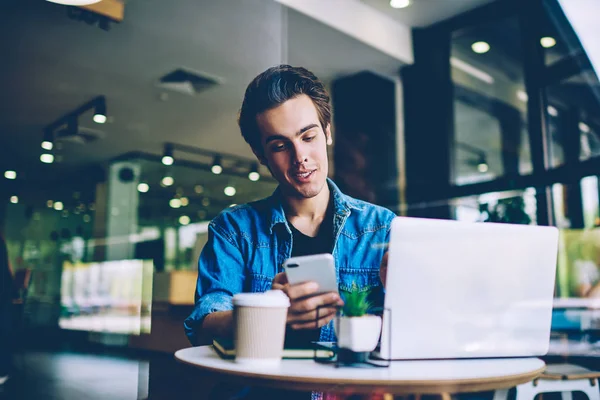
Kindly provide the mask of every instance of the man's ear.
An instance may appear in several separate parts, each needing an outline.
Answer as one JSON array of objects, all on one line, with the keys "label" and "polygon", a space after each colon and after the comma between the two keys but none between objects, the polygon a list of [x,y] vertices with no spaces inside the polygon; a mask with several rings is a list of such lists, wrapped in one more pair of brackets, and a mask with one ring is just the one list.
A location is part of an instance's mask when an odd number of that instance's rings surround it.
[{"label": "man's ear", "polygon": [[327,145],[331,145],[332,143],[332,138],[330,126],[332,125],[328,124],[325,130],[326,142]]}]

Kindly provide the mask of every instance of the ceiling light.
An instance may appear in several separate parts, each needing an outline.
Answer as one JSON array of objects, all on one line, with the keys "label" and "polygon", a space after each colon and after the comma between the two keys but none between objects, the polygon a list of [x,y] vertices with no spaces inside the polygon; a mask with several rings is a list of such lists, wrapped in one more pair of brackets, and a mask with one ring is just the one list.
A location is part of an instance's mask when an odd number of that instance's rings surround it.
[{"label": "ceiling light", "polygon": [[483,173],[487,172],[489,168],[488,167],[487,162],[486,164],[485,160],[481,160],[478,165],[477,167],[479,172]]},{"label": "ceiling light", "polygon": [[223,169],[221,165],[221,157],[219,156],[215,156],[213,162],[213,164],[211,168],[212,173],[218,175],[222,173]]},{"label": "ceiling light", "polygon": [[40,160],[42,163],[50,164],[54,162],[54,157],[53,155],[48,153],[45,153],[40,155]]},{"label": "ceiling light", "polygon": [[260,179],[260,175],[258,171],[258,165],[256,164],[254,164],[251,169],[248,175],[249,180],[254,181],[254,182],[259,180]]},{"label": "ceiling light", "polygon": [[173,146],[170,144],[165,144],[164,149],[163,157],[162,158],[162,162],[163,164],[168,166],[173,164],[174,160],[173,155]]},{"label": "ceiling light", "polygon": [[45,150],[49,151],[52,150],[53,146],[53,135],[51,131],[46,129],[44,133],[43,142],[41,143],[41,147]]},{"label": "ceiling light", "polygon": [[558,115],[558,111],[555,107],[551,106],[548,106],[547,109],[549,115],[553,117],[557,117]]},{"label": "ceiling light", "polygon": [[18,198],[19,197],[15,195],[10,197],[10,202],[13,204],[17,204],[19,200]]},{"label": "ceiling light", "polygon": [[181,207],[181,203],[180,199],[174,198],[169,201],[170,208],[179,208]]},{"label": "ceiling light", "polygon": [[186,215],[183,215],[179,217],[179,223],[184,226],[189,224],[191,220],[190,221],[190,217]]},{"label": "ceiling light", "polygon": [[518,99],[523,102],[527,102],[528,100],[528,96],[526,92],[522,90],[517,90],[517,92],[516,94]]},{"label": "ceiling light", "polygon": [[210,205],[210,200],[208,198],[204,198],[202,201],[202,205],[206,207]]},{"label": "ceiling light", "polygon": [[410,0],[390,0],[390,5],[392,8],[399,9],[405,8],[409,6],[410,4]]},{"label": "ceiling light", "polygon": [[102,0],[46,0],[53,3],[66,5],[77,6],[81,6],[93,4],[100,2]]},{"label": "ceiling light", "polygon": [[17,173],[15,171],[11,170],[7,170],[6,172],[5,170],[4,177],[7,179],[12,180],[16,179],[17,175]]},{"label": "ceiling light", "polygon": [[64,207],[62,202],[58,201],[57,201],[55,202],[54,202],[53,206],[55,210],[59,211],[63,210]]},{"label": "ceiling light", "polygon": [[182,197],[180,198],[181,206],[184,207],[185,207],[189,205],[189,199],[186,197]]},{"label": "ceiling light", "polygon": [[46,202],[48,208],[52,208],[54,203],[53,200],[48,200],[47,203]]},{"label": "ceiling light", "polygon": [[169,176],[165,176],[161,181],[161,185],[165,187],[167,187],[173,185],[174,181],[174,179],[173,178]]},{"label": "ceiling light", "polygon": [[149,191],[149,185],[146,183],[139,183],[137,186],[137,190],[142,193],[145,193]]},{"label": "ceiling light", "polygon": [[103,124],[107,121],[106,101],[104,96],[101,96],[98,100],[96,105],[95,108],[93,119],[93,121],[99,124]]},{"label": "ceiling light", "polygon": [[540,40],[542,47],[546,48],[550,48],[555,46],[556,44],[556,40],[552,37],[542,37]]},{"label": "ceiling light", "polygon": [[236,193],[236,189],[232,186],[228,186],[224,188],[224,194],[227,196],[231,197],[235,195]]},{"label": "ceiling light", "polygon": [[588,133],[590,132],[590,128],[586,123],[582,122],[579,123],[579,128],[581,132]]},{"label": "ceiling light", "polygon": [[204,190],[203,186],[201,185],[196,185],[194,188],[195,193],[198,194],[202,194]]},{"label": "ceiling light", "polygon": [[486,53],[490,50],[490,46],[487,42],[481,41],[479,41],[472,44],[471,47],[474,52],[478,54],[482,54]]}]

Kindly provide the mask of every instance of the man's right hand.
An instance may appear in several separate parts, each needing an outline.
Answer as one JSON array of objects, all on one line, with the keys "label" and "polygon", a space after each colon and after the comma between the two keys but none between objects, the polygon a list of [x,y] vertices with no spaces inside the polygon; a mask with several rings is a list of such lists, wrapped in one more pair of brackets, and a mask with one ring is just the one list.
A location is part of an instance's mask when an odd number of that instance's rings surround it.
[{"label": "man's right hand", "polygon": [[288,311],[287,320],[287,324],[293,329],[316,329],[315,323],[318,307],[327,306],[319,309],[319,319],[317,323],[319,328],[330,322],[336,314],[336,306],[344,305],[338,293],[332,292],[316,295],[318,291],[318,284],[315,282],[306,282],[294,285],[289,284],[285,271],[276,275],[273,280],[272,289],[278,289],[283,291],[289,297],[291,305]]}]

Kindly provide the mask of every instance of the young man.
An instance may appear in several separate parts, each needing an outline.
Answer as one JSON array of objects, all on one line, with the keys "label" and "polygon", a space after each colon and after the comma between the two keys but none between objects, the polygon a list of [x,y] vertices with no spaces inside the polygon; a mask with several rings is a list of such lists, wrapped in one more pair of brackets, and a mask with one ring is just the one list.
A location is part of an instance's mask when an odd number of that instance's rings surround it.
[{"label": "young man", "polygon": [[[209,240],[200,255],[195,308],[184,324],[189,341],[195,345],[209,342],[215,337],[232,335],[232,295],[242,292],[262,292],[272,288],[282,289],[290,298],[291,304],[288,314],[286,340],[306,342],[312,340],[330,341],[335,340],[331,322],[335,314],[334,306],[344,304],[336,292],[316,295],[317,287],[311,282],[295,285],[288,284],[281,264],[291,256],[325,253],[333,253],[340,290],[369,290],[374,305],[382,305],[383,290],[380,272],[385,276],[382,260],[384,255],[382,243],[388,243],[391,221],[395,216],[391,211],[344,195],[328,177],[327,146],[332,144],[330,101],[322,83],[310,72],[303,68],[281,65],[267,70],[256,77],[247,88],[239,116],[239,125],[243,136],[260,162],[269,169],[280,185],[269,198],[225,210],[209,224]],[[317,330],[315,326],[316,309],[321,306],[330,306],[321,310]]]}]

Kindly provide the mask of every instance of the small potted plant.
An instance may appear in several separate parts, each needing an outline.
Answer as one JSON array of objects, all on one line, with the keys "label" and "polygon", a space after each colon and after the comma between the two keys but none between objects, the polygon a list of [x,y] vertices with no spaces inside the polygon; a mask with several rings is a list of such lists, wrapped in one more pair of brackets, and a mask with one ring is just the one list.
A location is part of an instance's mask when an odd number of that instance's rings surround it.
[{"label": "small potted plant", "polygon": [[381,316],[368,314],[367,313],[371,306],[370,302],[367,300],[369,291],[359,291],[357,287],[353,284],[353,289],[343,294],[344,303],[341,316],[335,319],[334,326],[337,335],[338,347],[342,349],[346,349],[355,352],[368,352],[372,351],[376,348],[380,335],[382,323]]}]

